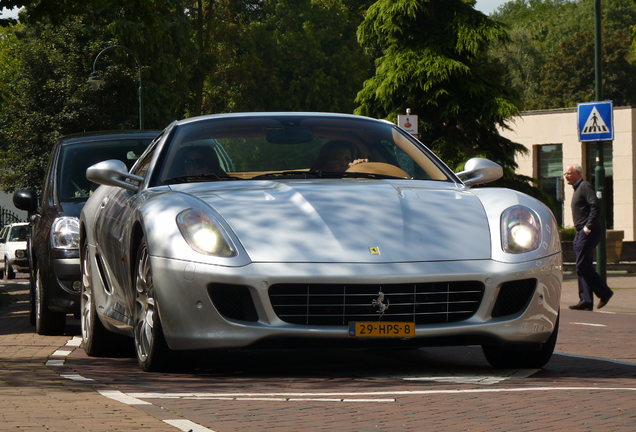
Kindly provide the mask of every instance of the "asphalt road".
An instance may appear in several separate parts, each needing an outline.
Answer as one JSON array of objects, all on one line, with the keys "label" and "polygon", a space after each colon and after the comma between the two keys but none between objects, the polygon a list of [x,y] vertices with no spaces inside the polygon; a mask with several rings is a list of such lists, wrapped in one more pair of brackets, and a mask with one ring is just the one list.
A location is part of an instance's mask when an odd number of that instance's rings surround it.
[{"label": "asphalt road", "polygon": [[570,311],[566,305],[576,303],[575,281],[567,277],[564,283],[561,327],[555,355],[543,370],[497,370],[490,368],[478,347],[429,348],[416,350],[337,351],[333,350],[240,351],[201,356],[180,370],[168,373],[144,373],[139,370],[134,359],[124,354],[118,358],[89,358],[79,346],[79,324],[71,319],[65,336],[47,337],[34,335],[28,323],[26,281],[4,285],[7,303],[0,311],[0,430],[140,430],[241,432],[250,431],[530,431],[635,431],[636,423],[636,276],[611,276],[609,285],[616,288],[616,295],[602,312]]}]

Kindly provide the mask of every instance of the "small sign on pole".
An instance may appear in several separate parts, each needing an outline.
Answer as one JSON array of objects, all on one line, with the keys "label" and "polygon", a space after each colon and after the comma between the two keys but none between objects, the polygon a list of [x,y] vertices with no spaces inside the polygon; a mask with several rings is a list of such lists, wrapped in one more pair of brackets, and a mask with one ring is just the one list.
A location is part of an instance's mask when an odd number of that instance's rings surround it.
[{"label": "small sign on pole", "polygon": [[398,126],[413,135],[418,136],[418,115],[412,115],[410,108],[407,108],[406,115],[398,115]]},{"label": "small sign on pole", "polygon": [[605,101],[601,102],[579,103],[577,107],[577,112],[579,141],[583,142],[594,141],[611,141],[614,139],[613,116],[613,106],[612,101]]}]

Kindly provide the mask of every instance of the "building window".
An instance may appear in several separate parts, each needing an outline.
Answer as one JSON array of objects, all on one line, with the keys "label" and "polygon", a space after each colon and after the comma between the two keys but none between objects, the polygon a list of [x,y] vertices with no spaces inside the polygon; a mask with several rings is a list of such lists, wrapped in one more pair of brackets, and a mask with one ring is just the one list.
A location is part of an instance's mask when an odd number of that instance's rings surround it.
[{"label": "building window", "polygon": [[536,146],[537,168],[536,176],[538,180],[539,186],[552,200],[550,204],[552,210],[559,225],[563,225],[563,167],[562,144],[551,144],[549,145],[542,145]]},{"label": "building window", "polygon": [[[612,143],[606,140],[603,144],[603,163],[605,179],[604,186],[604,192],[603,197],[605,201],[605,220],[606,228],[613,229],[614,225],[613,214],[613,154]],[[595,171],[596,165],[596,142],[588,142],[585,147],[586,151],[586,165],[585,167],[588,181],[596,188],[596,175]]]}]

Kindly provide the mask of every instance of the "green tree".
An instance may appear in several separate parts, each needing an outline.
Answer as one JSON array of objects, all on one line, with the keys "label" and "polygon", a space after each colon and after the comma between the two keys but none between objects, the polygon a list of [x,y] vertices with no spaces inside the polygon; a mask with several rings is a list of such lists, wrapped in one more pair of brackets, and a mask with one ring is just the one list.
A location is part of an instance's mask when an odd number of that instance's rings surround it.
[{"label": "green tree", "polygon": [[12,97],[9,84],[17,75],[19,67],[19,63],[18,59],[19,53],[18,47],[19,47],[17,39],[14,32],[21,27],[0,27],[0,106],[4,106],[9,100]]},{"label": "green tree", "polygon": [[[536,104],[544,108],[556,108],[576,106],[578,102],[591,101],[595,99],[594,42],[594,35],[589,33],[576,33],[566,37],[561,43],[558,50],[554,55],[550,56],[540,72],[541,87],[537,93]],[[602,87],[603,91],[602,98],[606,100],[612,100],[616,106],[627,105],[636,102],[636,66],[628,64],[629,48],[626,42],[630,39],[628,29],[605,31],[605,36],[602,40]]]},{"label": "green tree", "polygon": [[524,151],[524,147],[501,136],[497,127],[506,128],[506,120],[518,114],[515,94],[501,83],[504,72],[501,66],[486,55],[490,44],[506,39],[506,32],[502,25],[488,18],[473,8],[474,0],[380,0],[370,7],[358,31],[359,42],[371,53],[376,54],[375,75],[365,82],[357,97],[358,113],[392,119],[409,107],[418,115],[421,139],[454,168],[475,155],[485,155],[512,171],[517,166],[514,159],[515,153]]},{"label": "green tree", "polygon": [[25,23],[23,30],[13,27],[8,28],[16,37],[18,47],[15,51],[18,67],[4,84],[11,96],[0,111],[0,140],[3,144],[0,154],[0,183],[8,190],[18,187],[39,187],[47,161],[50,147],[60,135],[91,130],[135,128],[139,125],[137,91],[137,65],[125,50],[111,49],[101,57],[95,66],[106,80],[105,86],[100,91],[92,92],[86,82],[97,53],[108,46],[121,44],[138,53],[142,66],[145,107],[145,124],[147,128],[161,128],[182,114],[188,89],[187,76],[189,33],[181,2],[168,1],[151,5],[141,2],[134,11],[125,7],[101,9],[86,4],[82,15],[69,15],[53,24],[46,15],[36,20],[27,9],[21,16]]},{"label": "green tree", "polygon": [[[521,93],[524,110],[568,107],[577,102],[593,99],[594,91],[593,68],[594,0],[515,0],[504,4],[492,17],[507,25],[511,36],[510,42],[493,46],[489,53],[501,61],[509,71],[505,82]],[[605,98],[611,98],[623,104],[636,104],[636,95],[631,91],[634,71],[629,70],[625,59],[632,38],[624,33],[636,20],[636,3],[632,0],[604,0],[602,4],[603,53]]]},{"label": "green tree", "polygon": [[300,110],[307,111],[312,110],[352,112],[355,95],[369,71],[369,61],[357,44],[355,34],[357,26],[362,19],[361,10],[368,1],[346,2],[342,0],[271,0],[266,2],[259,2],[251,11],[251,15],[234,15],[244,20],[234,19],[233,31],[228,31],[223,41],[226,55],[222,57],[224,61],[208,77],[207,88],[209,97],[203,106],[210,111]]}]

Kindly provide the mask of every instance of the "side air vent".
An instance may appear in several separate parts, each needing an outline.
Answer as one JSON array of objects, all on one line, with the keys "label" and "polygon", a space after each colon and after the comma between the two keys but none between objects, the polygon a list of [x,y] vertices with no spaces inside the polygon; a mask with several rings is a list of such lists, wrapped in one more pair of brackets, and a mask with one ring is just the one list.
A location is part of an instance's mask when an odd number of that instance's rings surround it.
[{"label": "side air vent", "polygon": [[528,305],[535,291],[537,283],[537,279],[525,279],[506,282],[501,286],[492,314],[493,317],[498,317],[517,314],[523,311]]}]

